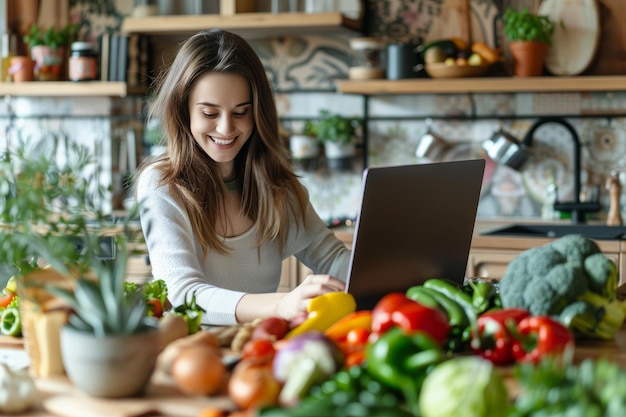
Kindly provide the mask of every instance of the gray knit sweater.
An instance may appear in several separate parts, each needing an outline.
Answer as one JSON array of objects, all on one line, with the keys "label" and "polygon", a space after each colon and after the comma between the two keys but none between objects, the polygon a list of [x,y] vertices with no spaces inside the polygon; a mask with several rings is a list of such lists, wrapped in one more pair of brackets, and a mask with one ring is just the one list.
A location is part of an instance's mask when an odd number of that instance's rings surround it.
[{"label": "gray knit sweater", "polygon": [[229,254],[223,255],[210,251],[203,258],[201,248],[194,235],[186,211],[170,196],[167,187],[158,187],[159,172],[148,167],[137,180],[137,196],[141,209],[141,224],[146,242],[154,278],[162,278],[167,284],[169,301],[175,306],[180,305],[195,292],[198,304],[206,310],[202,321],[203,325],[230,325],[236,323],[235,312],[238,301],[247,293],[264,293],[276,291],[280,280],[282,261],[293,255],[316,274],[328,274],[345,281],[347,276],[350,253],[343,243],[328,229],[310,204],[306,215],[306,227],[296,228],[295,219],[291,218],[288,238],[281,254],[277,239],[266,243],[257,249],[257,229],[255,225],[242,235],[225,239],[226,244],[233,249]]}]

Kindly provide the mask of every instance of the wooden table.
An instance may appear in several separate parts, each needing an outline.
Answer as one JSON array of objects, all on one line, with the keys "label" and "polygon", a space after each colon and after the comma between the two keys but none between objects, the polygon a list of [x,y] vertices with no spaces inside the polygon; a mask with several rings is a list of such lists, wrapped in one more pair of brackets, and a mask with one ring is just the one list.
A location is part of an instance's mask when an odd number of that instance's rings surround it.
[{"label": "wooden table", "polygon": [[[35,409],[22,415],[32,417],[127,417],[156,415],[161,416],[184,417],[196,417],[203,408],[210,406],[216,406],[228,409],[233,407],[231,401],[224,395],[213,397],[186,397],[177,390],[169,379],[157,371],[144,397],[138,398],[113,400],[99,399],[92,398],[76,389],[64,376],[36,380],[37,387],[40,393],[40,403]],[[606,358],[619,364],[626,370],[626,327],[617,334],[615,339],[610,341],[578,340],[574,360],[578,362],[586,358]],[[7,339],[0,336],[0,347],[21,349],[21,345],[17,343],[7,344]],[[509,384],[509,390],[513,385]]]}]

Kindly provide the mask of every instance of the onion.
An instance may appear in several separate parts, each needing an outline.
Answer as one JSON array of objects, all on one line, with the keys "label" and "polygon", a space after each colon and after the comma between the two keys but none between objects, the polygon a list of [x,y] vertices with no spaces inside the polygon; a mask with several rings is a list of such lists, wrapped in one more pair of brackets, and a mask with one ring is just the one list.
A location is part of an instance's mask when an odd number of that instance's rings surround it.
[{"label": "onion", "polygon": [[185,394],[195,396],[201,396],[212,395],[224,389],[228,371],[222,361],[222,357],[217,349],[205,345],[195,344],[181,349],[178,355],[171,364],[170,373],[178,388]]},{"label": "onion", "polygon": [[281,385],[274,377],[272,373],[271,365],[267,363],[261,363],[251,359],[243,359],[235,368],[230,378],[228,385],[228,394],[231,400],[241,409],[258,408],[276,405],[278,401]]}]

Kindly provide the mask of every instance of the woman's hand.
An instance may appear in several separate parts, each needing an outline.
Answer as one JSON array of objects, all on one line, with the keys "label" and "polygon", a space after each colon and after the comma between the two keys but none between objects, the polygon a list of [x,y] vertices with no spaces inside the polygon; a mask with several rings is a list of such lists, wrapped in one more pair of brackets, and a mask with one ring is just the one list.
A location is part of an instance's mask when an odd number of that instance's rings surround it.
[{"label": "woman's hand", "polygon": [[310,300],[318,296],[326,293],[345,290],[345,283],[342,281],[328,275],[308,275],[303,282],[291,291],[283,296],[276,306],[276,315],[289,321],[293,327],[305,320],[308,314],[307,309]]}]

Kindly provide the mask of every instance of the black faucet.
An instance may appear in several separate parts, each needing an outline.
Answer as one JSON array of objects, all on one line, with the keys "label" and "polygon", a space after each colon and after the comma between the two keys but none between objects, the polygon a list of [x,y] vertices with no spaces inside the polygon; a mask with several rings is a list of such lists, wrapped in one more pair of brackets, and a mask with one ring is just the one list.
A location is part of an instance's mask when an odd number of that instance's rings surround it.
[{"label": "black faucet", "polygon": [[574,147],[574,163],[573,167],[574,191],[574,200],[570,202],[555,202],[554,209],[560,211],[567,211],[571,212],[571,223],[576,224],[585,223],[585,213],[592,212],[598,212],[601,208],[599,202],[580,202],[581,182],[581,144],[578,135],[572,125],[564,119],[560,117],[542,117],[535,122],[526,134],[523,140],[523,144],[527,147],[530,147],[533,139],[533,135],[537,128],[547,123],[554,123],[562,125],[569,131]]}]

